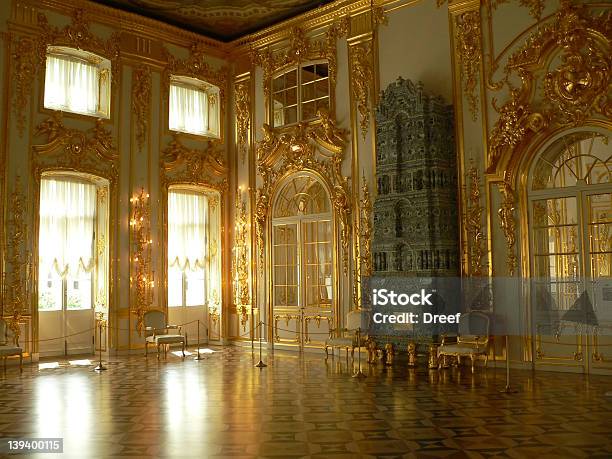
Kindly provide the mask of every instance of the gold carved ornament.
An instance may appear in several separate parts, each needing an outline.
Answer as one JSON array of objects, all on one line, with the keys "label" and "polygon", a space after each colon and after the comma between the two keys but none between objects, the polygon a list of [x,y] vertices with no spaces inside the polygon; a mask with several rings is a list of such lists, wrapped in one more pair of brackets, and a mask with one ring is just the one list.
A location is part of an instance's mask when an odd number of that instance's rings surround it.
[{"label": "gold carved ornament", "polygon": [[264,77],[264,95],[266,100],[270,101],[272,77],[274,73],[291,66],[298,65],[302,62],[313,60],[323,59],[328,60],[331,94],[334,94],[337,76],[337,67],[336,44],[337,39],[347,35],[349,26],[349,17],[343,17],[330,25],[322,38],[315,39],[307,37],[304,29],[297,27],[291,29],[289,47],[286,51],[277,51],[273,52],[268,48],[256,50],[251,54],[251,61],[253,65],[259,66],[263,69]]},{"label": "gold carved ornament", "polygon": [[237,143],[238,151],[239,151],[242,163],[244,165],[248,148],[248,135],[250,127],[250,100],[249,87],[247,82],[241,82],[235,85],[235,103],[236,121]]},{"label": "gold carved ornament", "polygon": [[14,78],[13,99],[12,106],[16,119],[17,129],[20,137],[23,136],[28,103],[31,95],[33,81],[40,63],[36,51],[36,44],[33,38],[27,37],[21,37],[16,43],[12,54]]},{"label": "gold carved ornament", "polygon": [[262,186],[257,190],[255,216],[256,232],[259,251],[260,269],[264,270],[265,254],[265,235],[267,220],[270,213],[272,193],[280,180],[287,175],[301,171],[313,171],[325,180],[331,191],[331,200],[339,222],[344,275],[348,275],[348,265],[350,230],[350,193],[347,179],[341,174],[341,165],[344,158],[347,132],[337,128],[328,111],[320,108],[317,115],[321,122],[315,125],[300,122],[289,131],[280,134],[265,123],[262,128],[264,136],[257,148],[258,171],[263,180]]},{"label": "gold carved ornament", "polygon": [[248,221],[246,208],[246,204],[242,199],[242,190],[239,188],[236,195],[236,201],[234,260],[234,289],[237,309],[240,314],[242,328],[246,328],[248,309],[251,303],[249,291],[249,273],[248,242]]},{"label": "gold carved ornament", "polygon": [[477,10],[463,12],[455,18],[456,38],[457,40],[456,51],[459,58],[459,63],[461,70],[461,77],[463,84],[463,91],[468,102],[468,106],[473,121],[477,121],[479,98],[477,92],[480,65],[482,57],[482,52],[481,45],[482,41],[480,12]]},{"label": "gold carved ornament", "polygon": [[149,66],[143,64],[139,66],[134,70],[132,78],[132,110],[136,119],[136,137],[138,148],[142,149],[145,141],[150,115],[151,91],[151,70]]},{"label": "gold carved ornament", "polygon": [[485,250],[484,246],[485,240],[485,235],[482,226],[482,217],[484,210],[481,204],[480,176],[477,168],[473,165],[468,172],[468,203],[465,218],[465,224],[469,241],[468,250],[470,274],[473,276],[480,276],[484,275],[482,258],[485,254]]},{"label": "gold carved ornament", "polygon": [[361,229],[360,237],[361,241],[360,254],[360,261],[362,268],[362,276],[368,277],[372,275],[373,271],[372,252],[372,242],[373,228],[372,223],[373,207],[365,175],[363,178],[361,203],[360,208],[361,212],[360,231]]},{"label": "gold carved ornament", "polygon": [[137,318],[136,329],[141,336],[144,326],[144,315],[149,309],[153,301],[155,282],[155,272],[151,270],[152,258],[152,242],[150,228],[150,219],[149,194],[142,190],[130,199],[131,207],[130,231],[131,235],[131,262],[135,268],[130,277],[130,282],[134,290],[134,294],[131,309]]},{"label": "gold carved ornament", "polygon": [[108,166],[111,170],[111,178],[116,178],[117,170],[118,155],[114,146],[112,133],[104,127],[104,121],[100,119],[96,120],[95,126],[85,131],[68,128],[64,126],[61,112],[55,112],[52,116],[39,124],[35,131],[34,137],[46,136],[46,143],[41,145],[33,145],[33,150],[36,154],[35,161],[38,161],[38,157],[52,153],[58,153],[54,166],[76,170],[81,169],[88,172],[97,173],[103,176],[110,175],[102,171],[102,166]]},{"label": "gold carved ornament", "polygon": [[224,149],[220,141],[208,141],[205,149],[191,149],[182,144],[175,133],[173,139],[163,151],[160,160],[160,167],[162,175],[162,183],[176,182],[189,183],[195,185],[205,185],[223,192],[227,187],[227,174],[228,170],[224,158]]},{"label": "gold carved ornament", "polygon": [[516,223],[514,215],[515,209],[515,194],[508,179],[499,184],[499,189],[502,196],[502,202],[498,211],[498,215],[500,220],[500,226],[504,234],[506,240],[507,252],[507,271],[509,276],[514,276],[517,263],[517,259],[514,248],[516,243]]},{"label": "gold carved ornament", "polygon": [[10,281],[6,281],[8,289],[4,292],[10,298],[2,298],[8,306],[8,313],[7,324],[13,335],[17,344],[21,333],[20,326],[23,314],[27,311],[29,304],[28,298],[30,274],[30,259],[23,251],[26,245],[25,202],[20,176],[16,176],[14,190],[10,197],[10,204],[9,208],[10,216],[8,220],[7,255],[7,267],[10,267]]},{"label": "gold carved ornament", "polygon": [[360,115],[360,126],[362,137],[365,139],[370,123],[370,107],[371,103],[370,96],[370,88],[373,87],[374,76],[372,61],[372,47],[371,40],[351,47],[352,58],[351,63],[352,88],[353,98],[357,105],[357,109]]},{"label": "gold carved ornament", "polygon": [[[488,160],[488,171],[494,171],[502,158],[511,159],[513,150],[527,139],[547,128],[574,127],[584,125],[591,117],[600,116],[606,119],[612,118],[611,72],[612,68],[612,48],[610,44],[612,37],[612,12],[608,11],[595,15],[589,15],[583,5],[574,5],[570,0],[562,0],[560,8],[554,18],[531,35],[520,48],[509,57],[505,70],[506,74],[505,83],[510,91],[510,98],[499,108],[494,104],[500,115],[489,137],[490,150]],[[521,88],[513,88],[510,83],[510,76],[515,74],[521,79]],[[543,87],[544,97],[538,98],[538,87]]]}]

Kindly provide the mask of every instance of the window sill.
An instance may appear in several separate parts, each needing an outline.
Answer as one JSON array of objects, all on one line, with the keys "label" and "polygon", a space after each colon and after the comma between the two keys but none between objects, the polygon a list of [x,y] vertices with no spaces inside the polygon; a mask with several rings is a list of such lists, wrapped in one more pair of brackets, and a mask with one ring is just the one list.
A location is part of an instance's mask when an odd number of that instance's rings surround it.
[{"label": "window sill", "polygon": [[178,135],[199,140],[205,139],[210,140],[221,140],[221,135],[211,132],[201,133],[192,132],[188,131],[184,131],[173,129],[169,129],[171,135]]},{"label": "window sill", "polygon": [[58,112],[71,116],[81,117],[85,117],[88,119],[94,118],[97,119],[103,119],[107,120],[111,118],[108,114],[101,112],[97,112],[93,113],[89,112],[80,112],[67,109],[68,108],[50,107],[44,106],[44,111],[54,112]]}]

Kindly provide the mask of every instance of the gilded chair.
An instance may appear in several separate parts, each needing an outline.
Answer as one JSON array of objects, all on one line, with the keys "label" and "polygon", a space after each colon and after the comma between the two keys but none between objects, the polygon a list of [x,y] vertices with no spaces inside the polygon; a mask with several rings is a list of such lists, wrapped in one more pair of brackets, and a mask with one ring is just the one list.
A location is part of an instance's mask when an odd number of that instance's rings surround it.
[{"label": "gilded chair", "polygon": [[5,320],[0,319],[0,357],[3,357],[4,370],[6,367],[6,361],[9,356],[19,356],[20,360],[20,371],[23,367],[23,351],[18,342],[18,337],[11,332]]},{"label": "gilded chair", "polygon": [[[154,344],[157,348],[157,357],[159,360],[160,352],[160,347],[163,346],[164,352],[164,357],[166,357],[168,348],[171,345],[180,343],[182,346],[182,356],[185,357],[185,338],[181,333],[181,327],[176,325],[169,325],[166,320],[166,314],[162,311],[156,310],[152,310],[144,313],[145,339],[145,356],[148,356],[148,348],[149,344]],[[169,333],[170,330],[177,330],[177,333]]]},{"label": "gilded chair", "polygon": [[449,342],[450,335],[443,335],[441,344],[437,351],[438,369],[442,368],[443,360],[445,356],[453,356],[457,358],[457,363],[460,364],[460,360],[462,356],[470,357],[471,361],[471,371],[474,372],[474,364],[477,357],[485,356],[485,368],[488,360],[489,334],[489,318],[485,313],[476,311],[461,314],[459,321],[458,330],[454,342]]},{"label": "gilded chair", "polygon": [[[366,341],[361,333],[367,329],[367,318],[364,311],[355,310],[348,313],[346,319],[346,328],[334,330],[330,330],[330,338],[325,341],[325,348],[326,360],[329,356],[328,349],[331,348],[332,352],[332,359],[334,356],[334,348],[346,349],[348,359],[349,348],[353,359],[354,355],[354,349],[365,344]],[[340,332],[335,336],[331,335],[336,331]]]}]

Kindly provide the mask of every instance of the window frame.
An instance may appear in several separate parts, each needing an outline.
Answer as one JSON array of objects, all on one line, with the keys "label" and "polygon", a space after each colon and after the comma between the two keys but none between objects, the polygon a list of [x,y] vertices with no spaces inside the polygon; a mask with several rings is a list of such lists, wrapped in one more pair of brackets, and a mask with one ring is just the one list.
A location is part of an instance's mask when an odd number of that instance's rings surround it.
[{"label": "window frame", "polygon": [[[95,118],[108,120],[112,120],[112,107],[114,106],[112,80],[113,80],[112,69],[113,62],[108,58],[90,51],[59,45],[48,45],[45,55],[43,78],[40,78],[41,82],[40,101],[41,112],[46,113],[53,113],[60,112],[64,115],[75,117],[84,117],[88,119]],[[60,108],[48,107],[45,104],[45,92],[47,87],[46,76],[46,70],[47,58],[49,55],[75,61],[79,61],[98,66],[100,73],[98,84],[98,109],[95,113],[83,112]],[[102,88],[104,90],[106,102],[102,102]]]},{"label": "window frame", "polygon": [[[305,84],[313,84],[318,81],[327,80],[327,96],[309,99],[305,102],[315,102],[326,97],[328,101],[328,109],[331,113],[334,109],[334,97],[331,95],[334,89],[330,72],[330,62],[326,59],[313,59],[303,62],[299,62],[278,70],[272,74],[269,81],[270,95],[268,111],[268,116],[269,122],[273,129],[286,129],[301,123],[316,123],[320,120],[316,115],[316,110],[313,118],[303,119],[303,106],[304,102],[302,94],[304,83],[302,76],[303,69],[310,66],[315,66],[321,64],[326,64],[328,71],[327,76],[318,78],[308,82]],[[274,81],[279,77],[287,74],[295,70],[297,74],[296,89],[297,87],[296,118],[295,122],[279,125],[275,125],[274,120],[275,110],[274,105],[275,99],[274,95],[279,91],[274,91]],[[284,91],[289,88],[283,88]]]},{"label": "window frame", "polygon": [[[165,102],[167,106],[165,119],[168,132],[172,135],[178,135],[201,139],[223,140],[223,111],[221,105],[221,88],[217,85],[201,79],[189,76],[177,74],[170,74],[168,82],[168,89]],[[170,100],[171,86],[176,86],[188,89],[193,89],[206,92],[208,96],[213,95],[216,99],[216,112],[218,128],[216,132],[208,130],[202,133],[174,129],[170,127],[170,113],[171,107]],[[208,101],[208,119],[210,119],[211,105]]]}]

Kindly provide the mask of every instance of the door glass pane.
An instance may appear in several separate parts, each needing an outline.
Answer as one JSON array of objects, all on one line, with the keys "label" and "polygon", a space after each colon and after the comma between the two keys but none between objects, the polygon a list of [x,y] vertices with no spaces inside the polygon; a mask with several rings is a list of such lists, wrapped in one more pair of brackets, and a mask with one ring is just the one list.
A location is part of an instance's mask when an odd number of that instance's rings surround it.
[{"label": "door glass pane", "polygon": [[193,271],[186,270],[186,306],[203,306],[205,303],[205,289],[204,270],[200,269],[192,272]]},{"label": "door glass pane", "polygon": [[298,253],[297,224],[283,224],[274,226],[274,234],[273,257],[274,268],[273,272],[274,292],[274,297],[275,305],[282,306],[298,306]]},{"label": "door glass pane", "polygon": [[38,302],[39,310],[45,311],[62,310],[62,280],[53,269],[47,276],[41,276],[39,282],[39,298]]},{"label": "door glass pane", "polygon": [[587,196],[587,206],[589,214],[589,227],[588,232],[591,260],[591,274],[594,279],[601,277],[610,277],[612,274],[611,266],[612,248],[612,194],[607,193]]},{"label": "door glass pane", "polygon": [[168,307],[176,307],[182,305],[182,273],[179,269],[173,268],[168,269]]},{"label": "door glass pane", "polygon": [[537,200],[532,202],[532,216],[534,277],[537,284],[536,293],[539,308],[549,310],[567,310],[575,303],[580,292],[580,244],[577,201],[576,197],[565,197],[561,198]]},{"label": "door glass pane", "polygon": [[325,307],[330,307],[332,298],[331,253],[331,221],[327,220],[308,222],[303,223],[304,229],[304,239],[303,244],[305,256],[304,266],[305,270],[306,306]]},{"label": "door glass pane", "polygon": [[85,273],[81,272],[77,277],[67,277],[66,281],[67,295],[67,310],[76,310],[91,309],[92,305],[92,287],[91,280],[92,278],[91,273]]}]

